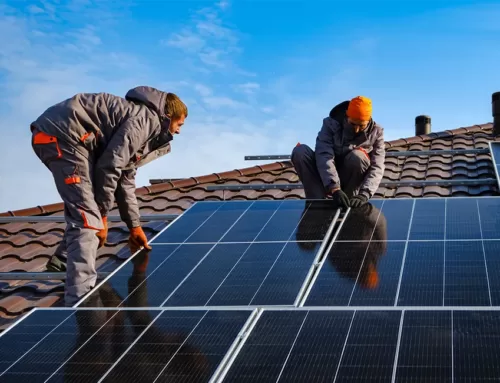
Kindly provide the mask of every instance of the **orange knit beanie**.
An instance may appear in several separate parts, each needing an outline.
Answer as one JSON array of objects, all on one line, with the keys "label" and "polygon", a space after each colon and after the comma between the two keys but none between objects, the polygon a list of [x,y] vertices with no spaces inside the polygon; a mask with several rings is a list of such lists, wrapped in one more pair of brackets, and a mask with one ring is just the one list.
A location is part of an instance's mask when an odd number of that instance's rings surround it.
[{"label": "orange knit beanie", "polygon": [[366,97],[361,96],[357,96],[350,101],[347,111],[347,116],[354,119],[358,120],[367,121],[371,119],[372,109],[372,103],[370,99]]}]

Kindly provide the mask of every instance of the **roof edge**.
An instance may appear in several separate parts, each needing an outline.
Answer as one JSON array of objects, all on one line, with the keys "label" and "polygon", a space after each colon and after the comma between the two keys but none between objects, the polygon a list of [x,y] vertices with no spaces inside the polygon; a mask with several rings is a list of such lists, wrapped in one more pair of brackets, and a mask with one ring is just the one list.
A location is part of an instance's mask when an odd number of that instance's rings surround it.
[{"label": "roof edge", "polygon": [[[260,165],[218,173],[169,181],[141,187],[136,189],[136,196],[159,193],[174,189],[185,188],[207,183],[215,182],[229,178],[252,175],[253,174],[268,171],[273,171],[293,167],[291,161],[281,161],[268,164]],[[473,133],[491,129],[494,123],[487,123],[438,132],[428,134],[393,140],[385,141],[386,149],[399,146],[428,141],[438,138],[444,138],[461,134]],[[39,206],[0,213],[0,217],[18,216],[43,215],[55,213],[64,209],[63,202]]]}]

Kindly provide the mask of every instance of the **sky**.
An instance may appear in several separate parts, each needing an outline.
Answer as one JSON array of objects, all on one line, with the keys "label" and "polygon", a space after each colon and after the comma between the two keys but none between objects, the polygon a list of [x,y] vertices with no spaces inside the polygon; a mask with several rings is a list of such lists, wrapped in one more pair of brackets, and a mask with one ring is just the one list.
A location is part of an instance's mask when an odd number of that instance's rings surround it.
[{"label": "sky", "polygon": [[136,181],[137,187],[148,185],[150,179],[191,177],[256,165],[255,161],[244,161],[244,155],[289,154],[298,141],[313,146],[323,119],[334,105],[358,95],[368,96],[373,102],[373,119],[383,126],[385,140],[414,136],[414,118],[422,113],[432,116],[432,130],[437,131],[491,122],[491,93],[500,90],[500,23],[500,5],[496,2],[437,0],[406,1],[266,0],[171,1],[167,0],[48,0],[38,1],[4,0],[0,5],[0,137],[0,212],[60,202],[52,176],[31,150],[29,125],[49,106],[81,92],[106,92],[121,96],[134,86],[145,85],[178,94],[188,105],[189,114],[181,134],[175,137],[170,154],[139,169]]}]

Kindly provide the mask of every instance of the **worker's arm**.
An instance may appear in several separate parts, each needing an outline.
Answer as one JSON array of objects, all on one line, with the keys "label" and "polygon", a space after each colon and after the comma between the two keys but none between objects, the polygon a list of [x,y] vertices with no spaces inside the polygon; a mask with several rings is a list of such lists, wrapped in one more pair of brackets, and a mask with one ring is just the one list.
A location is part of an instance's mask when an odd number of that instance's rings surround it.
[{"label": "worker's arm", "polygon": [[126,224],[129,229],[131,228],[140,226],[140,215],[138,203],[135,192],[136,188],[135,180],[136,168],[123,170],[116,189],[115,196],[121,218]]},{"label": "worker's arm", "polygon": [[329,191],[335,188],[340,188],[340,179],[335,165],[334,142],[334,132],[338,127],[338,122],[330,117],[326,117],[323,121],[322,127],[316,139],[315,154],[316,165],[325,189]]},{"label": "worker's arm", "polygon": [[129,165],[131,157],[136,153],[149,138],[151,129],[151,125],[144,121],[143,117],[134,117],[127,120],[120,126],[112,137],[105,150],[96,163],[94,177],[94,188],[95,198],[102,215],[106,216],[113,206],[115,194],[123,170]]},{"label": "worker's arm", "polygon": [[358,194],[365,195],[369,200],[376,192],[384,175],[385,167],[385,146],[383,128],[379,126],[379,134],[374,144],[373,149],[369,154],[371,163],[360,189],[360,193]]}]

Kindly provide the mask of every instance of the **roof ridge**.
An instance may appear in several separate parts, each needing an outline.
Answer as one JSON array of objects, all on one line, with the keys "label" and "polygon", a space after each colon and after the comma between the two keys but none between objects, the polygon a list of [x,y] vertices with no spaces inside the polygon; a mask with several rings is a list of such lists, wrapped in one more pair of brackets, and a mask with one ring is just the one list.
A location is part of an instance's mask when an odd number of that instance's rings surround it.
[{"label": "roof ridge", "polygon": [[[144,195],[161,193],[169,190],[186,188],[207,183],[215,182],[229,178],[234,178],[242,176],[247,176],[258,173],[285,169],[293,167],[292,162],[288,161],[280,161],[268,164],[260,165],[228,171],[193,177],[184,178],[173,181],[169,181],[141,187],[136,189],[136,195]],[[415,136],[393,140],[385,141],[386,149],[394,147],[432,140],[438,138],[445,138],[460,134],[473,133],[490,129],[492,128],[492,122],[481,124],[422,135]],[[52,204],[44,205],[0,213],[0,217],[40,215],[49,214],[63,210],[64,206],[62,202]]]}]

